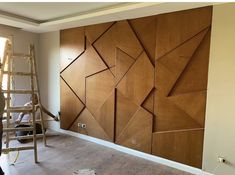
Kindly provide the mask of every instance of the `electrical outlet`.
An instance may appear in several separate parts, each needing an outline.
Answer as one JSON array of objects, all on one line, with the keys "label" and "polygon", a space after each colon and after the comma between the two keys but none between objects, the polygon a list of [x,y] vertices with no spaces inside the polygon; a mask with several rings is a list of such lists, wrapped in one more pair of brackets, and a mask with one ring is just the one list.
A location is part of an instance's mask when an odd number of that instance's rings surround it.
[{"label": "electrical outlet", "polygon": [[226,163],[226,159],[224,157],[218,156],[218,162],[221,163]]},{"label": "electrical outlet", "polygon": [[86,124],[80,123],[78,123],[78,127],[82,129],[85,129],[86,128]]}]

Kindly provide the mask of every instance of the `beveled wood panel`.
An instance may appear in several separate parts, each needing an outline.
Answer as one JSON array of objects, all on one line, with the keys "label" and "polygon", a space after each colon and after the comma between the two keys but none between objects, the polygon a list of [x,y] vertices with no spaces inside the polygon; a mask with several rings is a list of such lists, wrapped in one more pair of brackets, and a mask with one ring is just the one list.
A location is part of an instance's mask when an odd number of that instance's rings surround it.
[{"label": "beveled wood panel", "polygon": [[[88,110],[86,107],[78,117],[71,127],[70,130],[81,133],[87,135],[95,137],[109,141],[112,141],[108,136],[106,133],[93,116]],[[86,128],[84,129],[82,129],[78,127],[78,123],[86,124]]]},{"label": "beveled wood panel", "polygon": [[194,36],[201,31],[211,25],[212,9],[212,7],[207,7],[203,8],[200,8],[182,11],[171,13],[159,15],[157,19],[157,36],[158,36],[156,40],[156,52],[157,58],[161,57],[174,48],[180,45],[187,40]]},{"label": "beveled wood panel", "polygon": [[203,129],[196,129],[194,130],[177,131],[163,132],[157,132],[153,134],[153,143],[152,141],[153,146],[152,148],[153,152],[151,152],[155,155],[166,158],[171,160],[190,165],[196,167],[201,168],[202,164],[203,139],[204,131]]},{"label": "beveled wood panel", "polygon": [[132,117],[127,124],[120,134],[116,139],[116,143],[120,144],[127,147],[134,148],[134,149],[148,153],[151,153],[151,143],[152,135],[151,137],[152,129],[152,114],[151,114],[142,108],[140,107]]},{"label": "beveled wood panel", "polygon": [[[68,29],[60,31],[60,56],[61,60],[60,65],[60,70],[62,71],[67,66],[76,58],[85,50],[85,45],[84,28],[82,27],[80,28],[76,28]],[[77,37],[74,37],[75,36]]]},{"label": "beveled wood panel", "polygon": [[155,63],[155,57],[156,39],[156,35],[157,29],[156,31],[157,23],[157,16],[150,16],[152,17],[147,17],[130,20],[130,23],[137,36],[145,49],[148,56],[153,64]]},{"label": "beveled wood panel", "polygon": [[[62,127],[70,130],[113,142],[117,144],[172,160],[197,167],[201,167],[202,148],[205,117],[210,39],[212,7],[200,8],[128,20],[98,24],[61,31],[61,49],[63,53],[66,43],[71,45],[71,53],[67,50],[62,58],[73,58],[61,63],[64,68],[61,72],[61,77],[65,82],[61,84],[63,96],[61,104],[62,116]],[[85,129],[79,128],[78,123],[87,124]],[[74,105],[69,106],[66,101]]]},{"label": "beveled wood panel", "polygon": [[154,85],[154,68],[146,54],[146,53],[143,52],[137,59],[136,61],[130,69],[117,86],[117,89],[124,95],[129,98],[134,102],[139,105],[142,103],[147,96],[149,92],[150,92]]},{"label": "beveled wood panel", "polygon": [[101,38],[94,43],[94,47],[96,48],[98,52],[109,67],[111,67],[115,65],[115,51],[117,47],[129,55],[134,58],[137,58],[138,56],[142,51],[142,47],[139,42],[132,30],[127,21],[119,21],[114,24]]},{"label": "beveled wood panel", "polygon": [[69,128],[78,115],[82,110],[85,106],[84,105],[76,96],[71,90],[65,82],[61,78],[60,82],[61,86],[60,92],[61,106],[61,110],[60,127],[63,129],[69,129]]},{"label": "beveled wood panel", "polygon": [[95,113],[98,109],[105,101],[112,91],[114,87],[114,78],[112,74],[109,70],[106,70],[86,78],[86,105],[89,110],[92,114],[96,114]]}]

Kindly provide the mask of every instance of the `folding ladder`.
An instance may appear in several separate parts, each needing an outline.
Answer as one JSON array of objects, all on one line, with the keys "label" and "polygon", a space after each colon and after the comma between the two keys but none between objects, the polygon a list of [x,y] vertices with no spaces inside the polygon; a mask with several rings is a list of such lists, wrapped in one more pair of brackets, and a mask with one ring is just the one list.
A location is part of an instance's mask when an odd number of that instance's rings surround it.
[{"label": "folding ladder", "polygon": [[[1,67],[0,84],[1,86],[3,78],[3,75],[7,75],[7,89],[1,90],[6,96],[6,103],[4,112],[7,114],[5,118],[6,120],[6,126],[3,130],[3,132],[6,132],[6,147],[1,152],[6,153],[13,151],[29,150],[34,149],[34,158],[36,163],[38,162],[37,153],[37,137],[43,137],[44,145],[46,145],[46,139],[44,121],[41,106],[40,96],[39,91],[38,79],[36,67],[35,55],[34,46],[32,45],[29,46],[29,54],[13,53],[12,45],[7,40],[6,42],[5,49]],[[10,125],[11,113],[21,113],[21,112],[31,115],[32,120],[33,121],[29,123],[29,127],[17,127],[19,128],[11,127]],[[32,104],[30,107],[22,106],[16,106],[18,107],[11,106],[11,102],[10,102],[12,94],[31,94]],[[12,84],[14,76],[26,76],[30,77],[30,85],[31,89],[27,90],[18,90],[12,89]],[[30,67],[30,72],[17,72],[12,69],[13,59],[28,59]],[[34,145],[30,146],[10,147],[10,141],[19,139],[33,139],[33,144]],[[10,132],[15,132],[17,131],[30,131],[34,133],[32,135],[22,136],[11,136]],[[40,123],[42,128],[42,134],[36,134],[36,122]],[[38,108],[40,114],[40,118],[38,121],[35,114]],[[38,100],[38,104],[35,104],[35,100],[34,97],[36,93]]]}]

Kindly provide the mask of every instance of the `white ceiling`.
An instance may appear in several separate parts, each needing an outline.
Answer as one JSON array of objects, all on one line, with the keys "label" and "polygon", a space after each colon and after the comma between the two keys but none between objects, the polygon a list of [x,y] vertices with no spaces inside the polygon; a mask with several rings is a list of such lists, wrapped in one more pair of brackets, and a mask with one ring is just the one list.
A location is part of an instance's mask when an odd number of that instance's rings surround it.
[{"label": "white ceiling", "polygon": [[147,16],[189,9],[201,7],[216,4],[211,2],[195,3],[173,3],[151,2],[123,3],[119,2],[107,2],[103,3],[99,2],[82,2],[68,3],[62,2],[50,3],[46,2],[36,3],[23,2],[19,3],[0,3],[0,24],[21,28],[24,30],[29,31],[41,33],[43,32],[54,31],[69,28],[82,26],[106,22],[121,20],[126,19],[130,19]]},{"label": "white ceiling", "polygon": [[80,2],[78,3],[74,2],[70,3],[60,2],[55,3],[51,2],[25,2],[11,3],[7,2],[9,3],[0,3],[0,11],[9,13],[30,19],[32,19],[32,21],[45,21],[52,20],[57,18],[61,18],[67,16],[80,14],[100,9],[109,8],[113,6],[118,4],[122,4],[123,3],[111,2],[102,2],[98,3],[98,2],[94,3],[90,2]]}]

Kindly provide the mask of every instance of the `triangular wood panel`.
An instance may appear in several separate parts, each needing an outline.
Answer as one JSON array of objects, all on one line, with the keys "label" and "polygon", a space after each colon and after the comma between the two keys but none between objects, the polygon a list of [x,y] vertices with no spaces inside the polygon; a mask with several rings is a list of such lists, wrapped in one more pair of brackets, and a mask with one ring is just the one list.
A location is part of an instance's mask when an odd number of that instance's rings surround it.
[{"label": "triangular wood panel", "polygon": [[139,18],[131,20],[130,19],[130,23],[134,30],[137,35],[137,36],[143,45],[150,59],[153,64],[155,63],[155,57],[156,39],[156,32],[157,18],[156,16],[152,16],[150,17]]},{"label": "triangular wood panel", "polygon": [[94,116],[96,120],[106,133],[112,141],[113,139],[114,141],[114,109],[115,105],[114,102],[115,94],[113,90],[101,107],[95,112]]},{"label": "triangular wood panel", "polygon": [[[85,50],[85,43],[84,28],[82,27],[80,28],[76,28],[63,30],[61,31],[60,40],[60,55],[61,59],[60,64],[60,69],[61,71],[65,68],[75,59]],[[75,36],[77,37],[74,37]]]},{"label": "triangular wood panel", "polygon": [[[164,75],[159,72],[164,71],[160,68],[159,70],[156,66],[155,72],[156,70],[155,77],[155,87],[165,95],[168,96],[169,93],[174,86],[174,85],[185,68],[192,58],[191,58],[203,39],[208,30],[205,30],[200,33],[177,48],[163,57],[159,58],[156,63],[157,64],[161,63],[160,67],[162,66],[166,67],[163,69],[167,69],[167,73],[163,73],[167,76],[162,76]],[[175,81],[169,81],[169,79],[173,80]]]},{"label": "triangular wood panel", "polygon": [[198,48],[196,52],[191,59],[189,63],[177,82],[172,91],[170,95],[185,93],[196,91],[201,91],[207,89],[208,70],[209,58],[210,35],[210,33],[207,33],[207,34],[203,41]]},{"label": "triangular wood panel", "polygon": [[187,40],[194,36],[201,31],[211,25],[212,9],[212,7],[209,7],[205,8],[194,9],[190,10],[171,13],[160,15],[157,18],[157,33],[156,48],[156,52],[157,58],[161,57],[176,47],[180,45]]},{"label": "triangular wood panel", "polygon": [[116,23],[106,32],[94,43],[94,46],[97,50],[103,59],[107,64],[110,67],[115,66],[115,60],[116,54],[115,56],[115,51],[117,47],[119,48],[129,55],[134,58],[137,58],[140,53],[142,52],[142,48],[138,40],[129,25],[127,21],[121,21]]},{"label": "triangular wood panel", "polygon": [[61,100],[61,119],[60,117],[61,124],[61,128],[65,129],[69,129],[69,128],[78,115],[84,107],[84,105],[76,96],[67,85],[64,81],[64,80],[61,79],[60,81],[61,87],[61,96],[60,94]]},{"label": "triangular wood panel", "polygon": [[204,127],[205,114],[206,96],[206,91],[202,91],[200,92],[196,92],[181,94],[169,97],[168,96],[169,101],[173,102],[174,104],[184,111],[197,122],[202,126],[200,127]]},{"label": "triangular wood panel", "polygon": [[156,90],[153,89],[148,96],[147,96],[142,105],[142,107],[148,111],[149,112],[154,113],[154,91]]},{"label": "triangular wood panel", "polygon": [[[85,108],[73,124],[70,130],[81,133],[87,135],[102,139],[109,141],[112,141],[112,139],[110,139],[103,129],[95,119],[92,114],[91,114],[87,108]],[[86,128],[84,129],[82,129],[78,128],[78,123],[86,124]]]},{"label": "triangular wood panel", "polygon": [[163,131],[180,130],[184,129],[201,128],[201,126],[189,115],[183,110],[177,106],[166,97],[162,96],[157,90],[155,93],[155,98],[154,107],[156,119],[155,118],[154,129],[155,132],[159,131]]},{"label": "triangular wood panel", "polygon": [[143,52],[139,57],[134,64],[122,79],[118,85],[117,84],[117,89],[125,96],[132,100],[135,103],[139,105],[142,103],[153,87],[154,85],[154,68],[151,63],[146,54]]},{"label": "triangular wood panel", "polygon": [[116,64],[115,69],[115,82],[118,83],[129,69],[134,62],[135,60],[131,57],[119,49],[117,47],[116,52],[116,61],[115,66]]},{"label": "triangular wood panel", "polygon": [[124,96],[117,90],[116,95],[116,129],[116,137],[118,137],[121,132],[125,127],[131,118],[137,110],[139,106],[134,103],[129,99]]},{"label": "triangular wood panel", "polygon": [[110,22],[108,23],[98,24],[86,26],[85,29],[85,34],[89,42],[92,43],[100,37],[113,23],[114,22]]},{"label": "triangular wood panel", "polygon": [[114,78],[112,74],[109,70],[106,70],[86,78],[86,105],[90,112],[93,114],[100,108],[107,98],[112,91],[114,87]]},{"label": "triangular wood panel", "polygon": [[128,122],[126,126],[121,133],[117,138],[116,143],[120,144],[127,147],[134,148],[134,149],[148,153],[151,153],[151,143],[152,123],[152,115],[148,112],[142,108],[140,107],[136,112],[129,122]]}]

